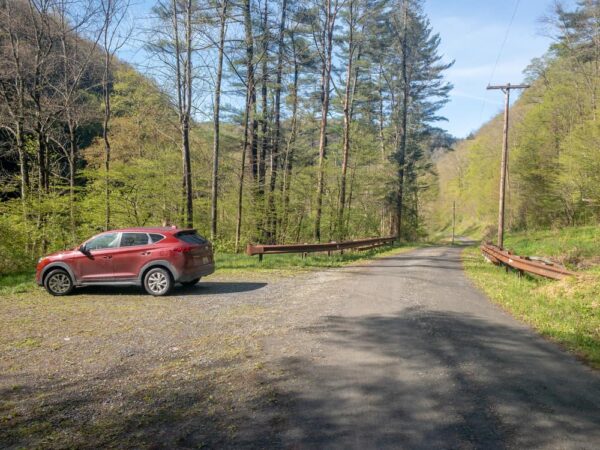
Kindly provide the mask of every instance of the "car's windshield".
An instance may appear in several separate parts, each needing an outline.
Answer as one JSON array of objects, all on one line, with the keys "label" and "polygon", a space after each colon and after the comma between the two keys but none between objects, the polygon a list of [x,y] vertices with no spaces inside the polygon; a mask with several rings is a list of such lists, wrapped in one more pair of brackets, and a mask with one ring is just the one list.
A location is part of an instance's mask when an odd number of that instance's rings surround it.
[{"label": "car's windshield", "polygon": [[108,248],[114,248],[118,246],[119,241],[119,237],[118,233],[105,233],[94,238],[87,242],[85,245],[86,250],[96,250]]}]

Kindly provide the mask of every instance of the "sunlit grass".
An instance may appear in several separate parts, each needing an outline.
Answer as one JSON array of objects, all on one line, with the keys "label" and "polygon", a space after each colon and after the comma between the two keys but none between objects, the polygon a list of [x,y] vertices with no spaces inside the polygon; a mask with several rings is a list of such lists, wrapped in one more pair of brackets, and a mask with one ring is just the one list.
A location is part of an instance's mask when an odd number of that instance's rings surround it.
[{"label": "sunlit grass", "polygon": [[20,273],[10,274],[4,275],[0,275],[0,295],[5,295],[29,292],[35,288],[34,272],[22,272]]},{"label": "sunlit grass", "polygon": [[585,227],[567,227],[555,230],[533,231],[510,234],[505,241],[505,248],[513,250],[516,254],[543,256],[559,258],[568,264],[576,264],[581,260],[587,258],[600,257],[600,227],[594,226],[589,226]]},{"label": "sunlit grass", "polygon": [[[562,345],[582,358],[595,368],[600,368],[600,267],[596,266],[585,270],[578,271],[578,276],[560,281],[543,280],[527,276],[522,277],[486,262],[477,248],[469,248],[464,251],[463,256],[464,266],[467,274],[489,297],[516,317],[529,324],[541,334]],[[513,249],[517,253],[561,258],[577,249],[580,255],[591,257],[600,254],[600,250],[597,246],[596,228],[565,229],[563,233],[549,231],[509,236],[506,241],[506,247]]]}]

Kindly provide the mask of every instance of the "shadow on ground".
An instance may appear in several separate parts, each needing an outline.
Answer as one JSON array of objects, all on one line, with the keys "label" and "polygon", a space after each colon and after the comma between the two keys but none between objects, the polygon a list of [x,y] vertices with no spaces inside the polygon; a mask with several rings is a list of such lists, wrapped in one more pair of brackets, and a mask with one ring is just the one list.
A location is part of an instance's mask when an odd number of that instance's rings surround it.
[{"label": "shadow on ground", "polygon": [[285,374],[279,381],[282,414],[286,416],[286,430],[280,440],[286,444],[306,448],[508,448],[600,448],[600,378],[543,340],[533,337],[528,330],[492,324],[473,316],[413,309],[400,312],[393,316],[330,317],[305,332],[322,337],[329,354],[338,355],[333,359],[314,362],[309,358],[288,358],[279,363],[285,367]]},{"label": "shadow on ground", "polygon": [[0,374],[0,384],[6,388],[0,389],[0,448],[37,448],[41,449],[68,448],[94,449],[103,448],[169,449],[178,448],[223,448],[238,443],[242,436],[252,434],[252,444],[265,449],[267,434],[243,431],[260,423],[260,428],[268,431],[270,418],[267,406],[270,395],[250,366],[238,367],[239,371],[233,374],[229,367],[241,363],[233,360],[204,362],[200,361],[163,360],[152,366],[144,364],[143,368],[126,362],[120,364],[116,363],[97,376],[74,380],[49,380],[42,385],[30,384],[29,373]]},{"label": "shadow on ground", "polygon": [[[197,296],[227,294],[243,293],[257,290],[267,286],[267,282],[240,282],[236,281],[232,282],[206,282],[202,281],[193,286],[188,286],[176,285],[169,295],[172,296]],[[75,290],[72,295],[82,294],[97,295],[148,295],[141,287],[131,286],[85,286]]]},{"label": "shadow on ground", "polygon": [[[525,329],[499,325],[468,315],[410,309],[386,316],[328,317],[298,332],[318,340],[328,351],[325,360],[307,353],[300,357],[285,357],[267,362],[268,370],[249,370],[249,366],[229,360],[230,370],[220,373],[191,360],[182,366],[163,364],[161,375],[140,374],[139,366],[116,366],[96,378],[62,383],[58,379],[36,389],[28,385],[28,373],[10,375],[20,381],[20,387],[1,391],[0,443],[2,447],[155,448],[478,448],[600,448],[600,388],[599,377]],[[21,405],[11,417],[6,417],[6,407],[12,404]]]}]

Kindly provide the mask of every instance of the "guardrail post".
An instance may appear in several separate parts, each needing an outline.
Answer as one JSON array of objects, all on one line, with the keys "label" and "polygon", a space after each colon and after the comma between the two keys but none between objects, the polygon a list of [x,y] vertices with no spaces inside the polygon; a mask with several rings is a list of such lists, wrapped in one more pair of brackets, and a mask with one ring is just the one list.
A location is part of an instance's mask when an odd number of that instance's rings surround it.
[{"label": "guardrail post", "polygon": [[263,260],[263,255],[261,252],[259,255],[259,262],[262,262]]}]

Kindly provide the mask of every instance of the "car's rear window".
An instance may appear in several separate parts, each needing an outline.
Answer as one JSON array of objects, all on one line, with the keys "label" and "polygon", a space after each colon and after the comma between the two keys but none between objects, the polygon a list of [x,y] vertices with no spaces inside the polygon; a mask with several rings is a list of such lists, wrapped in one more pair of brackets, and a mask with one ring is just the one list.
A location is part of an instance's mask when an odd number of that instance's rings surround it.
[{"label": "car's rear window", "polygon": [[176,235],[177,239],[178,239],[189,244],[206,244],[207,240],[203,237],[199,235],[195,232],[181,232]]}]

